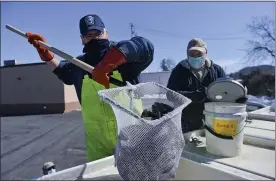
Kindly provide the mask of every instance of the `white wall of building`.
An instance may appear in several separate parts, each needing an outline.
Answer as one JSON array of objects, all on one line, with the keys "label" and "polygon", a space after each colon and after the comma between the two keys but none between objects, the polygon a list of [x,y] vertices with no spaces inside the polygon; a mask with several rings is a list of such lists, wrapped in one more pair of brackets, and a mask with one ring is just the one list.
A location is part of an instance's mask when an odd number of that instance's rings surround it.
[{"label": "white wall of building", "polygon": [[146,73],[142,73],[140,76],[140,81],[141,83],[148,82],[155,82],[164,86],[167,86],[167,83],[171,73],[170,71],[166,72],[158,72]]}]

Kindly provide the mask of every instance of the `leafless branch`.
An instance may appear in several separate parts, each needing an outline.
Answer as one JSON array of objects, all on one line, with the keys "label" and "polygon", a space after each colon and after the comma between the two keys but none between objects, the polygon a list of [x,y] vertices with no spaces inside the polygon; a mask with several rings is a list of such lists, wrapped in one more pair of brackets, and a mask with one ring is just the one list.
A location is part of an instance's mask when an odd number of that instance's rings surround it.
[{"label": "leafless branch", "polygon": [[168,71],[172,70],[175,66],[175,64],[174,60],[170,59],[162,59],[160,63],[160,68],[161,66],[162,71]]},{"label": "leafless branch", "polygon": [[248,48],[246,49],[247,55],[247,61],[249,61],[252,63],[260,62],[268,60],[268,58],[273,60],[270,62],[274,64],[275,58],[275,24],[274,20],[270,19],[269,18],[265,16],[266,17],[253,18],[251,24],[247,25],[249,32],[251,32],[254,37],[255,40],[248,40]]}]

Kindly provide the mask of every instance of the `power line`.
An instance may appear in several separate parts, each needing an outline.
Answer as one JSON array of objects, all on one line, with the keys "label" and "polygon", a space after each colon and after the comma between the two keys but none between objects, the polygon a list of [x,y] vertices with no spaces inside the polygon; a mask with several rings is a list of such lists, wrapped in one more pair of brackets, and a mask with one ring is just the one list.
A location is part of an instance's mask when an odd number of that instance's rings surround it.
[{"label": "power line", "polygon": [[[143,31],[154,32],[155,34],[153,35],[157,35],[156,33],[162,34],[172,37],[177,38],[182,37],[186,39],[191,39],[187,37],[185,37],[182,35],[174,33],[163,31],[152,29],[146,28],[142,28],[136,25],[134,26],[138,28],[136,29],[139,29]],[[237,36],[235,37],[228,37],[218,38],[214,38],[202,37],[202,39],[210,41],[211,40],[231,40],[244,39],[248,39],[245,37],[241,36]]]}]

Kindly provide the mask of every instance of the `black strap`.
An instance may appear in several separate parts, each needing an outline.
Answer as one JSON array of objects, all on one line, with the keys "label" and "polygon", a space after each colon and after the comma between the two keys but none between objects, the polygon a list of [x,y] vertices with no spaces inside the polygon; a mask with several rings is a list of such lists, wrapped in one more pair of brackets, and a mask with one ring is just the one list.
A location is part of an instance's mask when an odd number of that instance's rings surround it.
[{"label": "black strap", "polygon": [[206,130],[207,130],[212,134],[217,137],[222,139],[233,140],[234,139],[233,136],[229,136],[221,135],[215,132],[209,127],[205,124],[204,126]]},{"label": "black strap", "polygon": [[[112,73],[111,74],[109,77],[109,79],[110,83],[111,83],[117,86],[121,87],[126,86],[126,83],[117,79],[116,79],[113,77],[111,77]],[[93,79],[91,74],[88,74],[89,78],[92,79]]]},{"label": "black strap", "polygon": [[114,85],[122,87],[127,85],[126,84],[126,83],[117,79],[116,79],[112,77],[110,77],[110,83],[114,84]]}]

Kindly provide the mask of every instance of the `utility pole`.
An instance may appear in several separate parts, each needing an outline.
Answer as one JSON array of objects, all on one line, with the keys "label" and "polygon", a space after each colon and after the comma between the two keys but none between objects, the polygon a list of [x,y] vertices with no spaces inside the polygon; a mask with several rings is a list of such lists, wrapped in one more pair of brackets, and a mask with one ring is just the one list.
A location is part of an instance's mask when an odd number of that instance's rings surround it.
[{"label": "utility pole", "polygon": [[227,66],[225,64],[224,69],[224,70],[227,75]]},{"label": "utility pole", "polygon": [[137,34],[135,30],[135,28],[133,24],[134,23],[130,23],[131,37],[131,38],[135,36],[137,36]]}]

